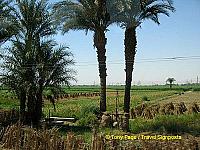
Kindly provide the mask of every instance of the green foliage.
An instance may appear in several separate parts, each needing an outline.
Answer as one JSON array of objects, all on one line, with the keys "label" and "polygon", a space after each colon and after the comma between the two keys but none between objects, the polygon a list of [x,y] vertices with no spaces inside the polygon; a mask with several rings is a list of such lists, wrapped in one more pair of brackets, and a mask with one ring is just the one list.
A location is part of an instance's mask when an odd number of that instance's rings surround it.
[{"label": "green foliage", "polygon": [[[50,109],[52,117],[53,116],[66,117],[75,117],[77,119],[81,119],[79,118],[84,117],[84,112],[83,114],[84,110],[86,112],[85,114],[89,113],[90,111],[90,109],[87,109],[92,107],[94,108],[91,108],[95,110],[96,108],[92,106],[98,106],[98,103],[97,98],[92,99],[82,98],[78,98],[76,99],[60,101],[59,100],[55,103],[56,107],[56,111],[57,112],[53,111],[53,107],[51,103],[50,102],[46,102],[44,109],[46,116],[48,115],[48,112]],[[96,112],[95,111],[91,111],[94,112]]]},{"label": "green foliage", "polygon": [[195,87],[191,90],[196,91],[200,91],[200,87]]},{"label": "green foliage", "polygon": [[142,101],[150,101],[147,96],[143,96],[142,99]]},{"label": "green foliage", "polygon": [[[175,11],[175,9],[172,5],[172,3],[167,0],[159,1],[161,0],[155,0],[143,2],[141,4],[141,1],[135,1],[121,0],[120,2],[115,0],[109,0],[111,1],[107,1],[107,7],[108,11],[110,14],[111,22],[113,22],[121,26],[119,27],[126,28],[137,27],[141,25],[142,22],[148,19],[158,24],[160,24],[159,19],[159,15],[162,14],[169,16],[169,11]],[[111,6],[113,7],[108,7]]]},{"label": "green foliage", "polygon": [[17,34],[18,32],[19,27],[15,16],[14,15],[14,9],[11,5],[12,0],[0,0],[0,45],[10,39],[12,36]]},{"label": "green foliage", "polygon": [[91,127],[98,126],[98,120],[95,114],[91,113],[89,113],[87,114],[78,121],[78,125],[83,126],[90,126]]},{"label": "green foliage", "polygon": [[0,90],[0,109],[19,109],[19,102],[17,98],[16,100],[16,96],[15,94],[10,92],[7,90]]},{"label": "green foliage", "polygon": [[61,84],[69,86],[71,81],[75,79],[75,71],[68,66],[74,65],[73,57],[72,53],[68,51],[68,47],[64,46],[59,46],[53,39],[48,37],[53,36],[56,32],[56,28],[52,19],[49,8],[46,1],[40,0],[39,1],[33,0],[22,0],[20,1],[16,1],[16,16],[19,26],[20,24],[19,32],[13,39],[10,47],[6,49],[5,55],[3,55],[3,65],[0,66],[4,69],[1,75],[0,79],[2,84],[15,92],[20,100],[20,106],[21,112],[25,112],[26,107],[32,122],[36,123],[41,119],[42,111],[42,96],[43,90],[48,86],[54,94],[61,90]]},{"label": "green foliage", "polygon": [[178,115],[180,116],[172,115],[158,116],[151,120],[146,120],[142,118],[138,118],[130,121],[130,128],[131,132],[136,133],[152,131],[157,132],[174,133],[190,133],[195,135],[200,134],[200,133],[197,132],[200,131],[200,114],[187,114],[182,115]]},{"label": "green foliage", "polygon": [[98,115],[100,114],[100,110],[99,107],[98,107],[94,105],[90,105],[92,106],[85,107],[83,108],[81,112],[82,112],[81,117],[80,115],[81,118],[90,113],[91,113],[97,116]]},{"label": "green foliage", "polygon": [[99,107],[98,107],[94,105],[90,105],[92,106],[85,107],[82,109],[80,117],[78,123],[80,126],[88,126],[93,127],[98,124],[98,120],[97,117],[100,113],[100,111]]},{"label": "green foliage", "polygon": [[70,30],[86,30],[86,33],[89,29],[91,31],[95,31],[100,29],[101,28],[105,31],[108,26],[110,22],[108,21],[109,19],[108,15],[106,12],[100,11],[100,10],[102,6],[96,3],[93,2],[95,1],[87,0],[82,0],[78,2],[70,1],[62,1],[55,4],[53,8],[54,8],[54,17],[56,21],[61,27],[63,32],[67,32]]}]

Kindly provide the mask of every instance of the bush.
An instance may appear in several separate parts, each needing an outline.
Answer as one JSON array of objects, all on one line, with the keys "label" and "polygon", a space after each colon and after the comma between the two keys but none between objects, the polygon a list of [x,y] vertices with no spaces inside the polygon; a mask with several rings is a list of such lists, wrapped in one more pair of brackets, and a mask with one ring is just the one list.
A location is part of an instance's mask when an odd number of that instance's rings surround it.
[{"label": "bush", "polygon": [[96,105],[92,105],[90,106],[84,107],[81,109],[81,113],[79,117],[79,119],[86,117],[88,114],[93,114],[98,118],[100,114],[100,110],[99,107],[95,106]]},{"label": "bush", "polygon": [[142,101],[150,101],[147,96],[143,96],[142,99]]},{"label": "bush", "polygon": [[92,127],[96,125],[97,123],[98,125],[98,118],[97,118],[100,113],[99,107],[98,107],[94,105],[90,105],[92,106],[82,108],[80,116],[78,123],[78,125],[83,126],[87,126]]},{"label": "bush", "polygon": [[90,113],[88,114],[84,117],[83,117],[78,121],[78,125],[81,126],[86,126],[93,127],[98,125],[98,120],[95,114]]},{"label": "bush", "polygon": [[196,87],[192,89],[194,90],[192,91],[200,91],[200,87]]}]

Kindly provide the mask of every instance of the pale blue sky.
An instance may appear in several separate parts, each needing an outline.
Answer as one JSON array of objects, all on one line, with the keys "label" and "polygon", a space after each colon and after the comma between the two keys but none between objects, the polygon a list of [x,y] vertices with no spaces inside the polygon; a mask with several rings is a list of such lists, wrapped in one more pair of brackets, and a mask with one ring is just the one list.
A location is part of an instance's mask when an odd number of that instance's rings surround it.
[{"label": "pale blue sky", "polygon": [[[161,24],[159,26],[148,20],[142,24],[142,27],[137,29],[137,37],[138,43],[137,48],[136,61],[133,74],[133,83],[136,84],[140,83],[143,84],[164,84],[166,79],[169,77],[174,77],[178,83],[195,82],[198,75],[200,78],[200,4],[200,0],[174,0],[174,6],[176,9],[176,13],[171,13],[170,17],[160,16],[160,20]],[[84,31],[71,31],[64,35],[57,35],[56,39],[59,43],[68,45],[73,53],[76,63],[75,69],[76,69],[78,73],[77,77],[78,81],[77,84],[90,84],[99,83],[98,68],[97,64],[96,51],[93,47],[93,33],[89,32],[87,36],[86,36]],[[121,29],[113,25],[114,26],[109,27],[110,31],[106,35],[108,39],[107,46],[106,45],[107,51],[106,55],[107,57],[107,83],[109,84],[118,83],[123,84],[125,83],[124,60],[124,47],[123,43],[124,37],[124,30]],[[176,57],[178,56],[199,56],[198,59],[192,59],[172,61],[145,62],[141,59],[149,59],[171,57]]]}]

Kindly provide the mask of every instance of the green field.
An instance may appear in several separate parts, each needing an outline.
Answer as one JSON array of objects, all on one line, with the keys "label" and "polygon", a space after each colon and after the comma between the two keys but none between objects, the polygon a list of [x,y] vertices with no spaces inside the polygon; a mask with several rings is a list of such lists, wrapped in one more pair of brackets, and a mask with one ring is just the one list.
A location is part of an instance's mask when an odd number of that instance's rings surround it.
[{"label": "green field", "polygon": [[[43,111],[44,116],[48,116],[50,111],[51,116],[69,117],[73,117],[77,119],[76,123],[72,124],[60,129],[60,133],[64,135],[67,133],[65,132],[73,131],[75,134],[84,136],[85,140],[89,142],[91,139],[91,131],[90,127],[95,125],[97,120],[96,116],[99,112],[99,96],[89,97],[85,97],[81,96],[76,98],[65,98],[56,100],[56,111],[53,110],[53,105],[49,101],[45,100]],[[133,86],[131,92],[131,109],[138,105],[142,103],[151,104],[155,104],[169,102],[175,102],[179,99],[184,100],[183,96],[179,96],[185,94],[184,96],[191,93],[191,95],[196,97],[196,101],[200,102],[200,91],[199,93],[200,85],[191,85],[189,86],[175,86],[170,90],[168,86]],[[130,120],[130,131],[134,133],[147,132],[151,131],[154,132],[160,132],[166,130],[172,131],[176,128],[181,128],[180,132],[181,131],[187,132],[192,131],[195,135],[199,134],[194,130],[199,130],[200,128],[198,121],[194,124],[194,120],[198,120],[200,118],[199,114],[195,115],[188,115],[186,114],[181,117],[172,116],[164,117],[166,116],[157,117],[151,120],[147,120],[142,118],[138,118],[135,120]],[[116,105],[116,97],[118,100],[118,111],[123,113],[123,108],[124,86],[108,86],[107,91],[107,111],[111,113],[115,113]],[[0,109],[19,109],[19,102],[16,98],[16,95],[4,89],[0,93]],[[73,86],[70,88],[64,88],[64,93],[86,93],[99,92],[100,86]],[[115,129],[99,129],[100,131],[105,133],[110,132],[117,134],[118,133],[123,133],[122,131]],[[192,101],[189,101],[185,103],[189,103]],[[193,126],[189,127],[191,123]],[[116,95],[118,90],[118,96]],[[185,99],[187,100],[187,96]]]},{"label": "green field", "polygon": [[[96,111],[93,109],[98,109],[99,105],[99,96],[94,96],[96,97],[82,97],[66,99],[60,99],[56,101],[56,107],[57,111],[55,113],[53,110],[53,106],[49,101],[45,101],[45,107],[42,109],[46,117],[50,111],[53,116],[71,117],[75,117],[78,119],[82,117],[82,112],[91,110]],[[198,91],[199,88],[200,90],[200,85],[174,86],[172,90],[169,90],[169,87],[165,85],[159,85],[157,86],[133,86],[131,92],[131,108],[136,106],[137,105],[142,103],[145,96],[148,100],[147,103],[156,103],[157,101],[161,101],[166,99],[181,92],[191,90]],[[123,111],[124,86],[108,86],[107,89],[107,111],[112,112],[114,112],[116,107],[115,105],[116,101],[117,97],[119,102],[118,106],[119,111]],[[19,102],[16,98],[15,94],[10,92],[7,90],[1,90],[0,95],[0,108],[3,109],[11,109],[13,108],[18,109],[19,107]],[[64,88],[64,92],[67,93],[82,93],[80,92],[86,93],[99,92],[101,87],[97,86],[73,86],[69,88]],[[118,92],[118,97],[117,94],[117,90]]]},{"label": "green field", "polygon": [[[183,89],[188,90],[192,87],[187,86],[175,87],[171,90],[170,91],[168,86],[133,86],[131,92],[131,107],[133,107],[142,102],[143,97],[147,97],[150,102],[156,101],[162,99],[164,99],[175,94],[180,91],[183,91]],[[97,107],[99,106],[99,97],[97,96],[95,97],[82,97],[66,99],[58,100],[56,103],[57,112],[52,112],[53,114],[54,115],[70,117],[71,116],[79,116],[81,111],[85,108],[92,107],[94,106]],[[115,105],[117,94],[117,90],[119,94],[119,96],[118,94],[119,104],[119,110],[122,111],[123,109],[124,86],[108,86],[107,91],[107,110],[110,112],[115,111]],[[1,90],[0,95],[0,108],[8,109],[13,108],[18,109],[19,107],[19,102],[16,98],[15,94],[10,92],[7,90]],[[86,93],[99,92],[101,87],[97,86],[73,86],[69,88],[64,88],[64,92],[67,93]],[[45,101],[45,103],[44,112],[46,116],[48,111],[49,110],[53,109],[53,106],[47,101]],[[46,93],[45,91],[44,94]]]}]

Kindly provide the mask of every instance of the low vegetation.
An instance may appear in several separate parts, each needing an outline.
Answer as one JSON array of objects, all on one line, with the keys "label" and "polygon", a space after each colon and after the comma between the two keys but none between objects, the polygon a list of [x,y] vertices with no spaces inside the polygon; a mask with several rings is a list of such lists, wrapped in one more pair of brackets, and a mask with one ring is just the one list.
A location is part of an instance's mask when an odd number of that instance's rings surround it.
[{"label": "low vegetation", "polygon": [[[188,100],[187,95],[192,98],[192,95],[195,95],[194,101],[198,100],[198,91],[186,93],[182,90],[162,90],[163,87],[159,87],[162,89],[155,90],[155,87],[147,87],[147,90],[143,87],[132,87],[135,88],[142,88],[142,90],[133,90],[131,97],[131,108],[136,108],[144,104],[147,108],[157,105],[163,106],[169,104],[173,98],[183,100],[187,109],[184,114],[173,115],[161,114],[157,113],[153,118],[145,117],[145,113],[142,115],[130,120],[129,125],[130,132],[128,133],[116,128],[99,128],[99,100],[98,96],[91,96],[67,97],[69,98],[61,97],[56,100],[56,111],[54,111],[53,106],[49,100],[45,100],[43,111],[44,117],[48,117],[50,111],[50,116],[73,117],[76,119],[76,123],[67,123],[58,129],[42,130],[33,135],[36,131],[33,129],[26,129],[22,127],[23,131],[25,129],[27,133],[32,135],[27,135],[27,140],[31,137],[36,140],[48,135],[50,142],[48,142],[48,138],[39,142],[38,145],[29,145],[32,147],[44,147],[43,143],[47,142],[50,146],[54,145],[53,148],[56,149],[56,144],[62,147],[73,146],[74,143],[79,142],[80,146],[84,146],[90,149],[93,145],[101,146],[102,142],[106,142],[108,147],[122,147],[126,146],[128,148],[147,148],[150,144],[152,147],[162,145],[169,148],[173,143],[179,144],[175,141],[146,141],[142,140],[134,141],[116,141],[116,145],[109,145],[110,141],[105,138],[106,135],[144,134],[152,135],[151,134],[173,135],[177,134],[180,135],[191,134],[190,140],[186,137],[183,139],[186,144],[181,146],[186,148],[195,145],[196,137],[199,137],[200,133],[200,123],[200,113],[188,113],[189,107],[193,102]],[[12,109],[19,110],[19,103],[14,94],[6,90],[1,90],[1,112],[1,119],[4,111],[4,117],[13,118],[9,116],[15,115],[15,119],[19,116],[14,114],[14,110],[11,114]],[[115,109],[116,97],[118,100],[118,108],[119,114],[123,109],[123,92],[121,91],[123,87],[115,86],[117,87],[109,87],[108,92],[107,104],[108,108],[108,113],[115,113]],[[1,122],[1,136],[5,138],[2,143],[5,148],[13,148],[13,145],[19,148],[19,144],[12,135],[19,135],[14,130],[19,130],[19,126],[12,126],[13,129],[9,129],[5,130],[7,125],[11,123],[8,119],[8,124]],[[93,88],[85,86],[82,90],[81,87],[73,87],[69,89],[66,88],[64,94],[69,93],[89,93],[98,92],[98,87]],[[94,137],[93,129],[97,128],[96,138],[99,138],[99,141],[95,143],[93,139]],[[174,100],[174,106],[181,102],[177,100]],[[27,143],[21,144],[27,147],[29,142]],[[116,94],[116,88],[118,91],[118,97]],[[2,136],[4,132],[6,135]],[[65,139],[64,143],[61,141]],[[66,141],[68,141],[68,146]],[[9,132],[10,134],[5,133]]]},{"label": "low vegetation", "polygon": [[173,134],[178,134],[189,133],[195,135],[195,136],[200,135],[200,114],[184,114],[182,115],[160,115],[155,117],[154,119],[148,120],[145,119],[140,117],[140,118],[130,120],[130,131],[133,133],[150,132],[170,134],[175,135]]},{"label": "low vegetation", "polygon": [[[199,138],[192,136],[182,136],[181,139],[172,140],[168,140],[166,136],[159,135],[162,137],[160,140],[146,140],[142,139],[128,140],[124,141],[122,140],[110,139],[106,138],[106,135],[100,134],[94,131],[92,134],[92,138],[90,143],[86,143],[81,136],[75,136],[72,132],[68,133],[65,137],[61,137],[58,132],[58,130],[54,128],[49,130],[36,130],[32,128],[26,128],[18,124],[16,124],[6,128],[4,131],[4,135],[2,139],[2,144],[0,148],[12,149],[21,150],[19,149],[40,150],[61,150],[59,149],[66,150],[75,150],[73,149],[80,150],[84,149],[91,150],[102,150],[109,149],[107,150],[120,149],[124,148],[133,150],[140,149],[162,149],[166,150],[174,148],[185,149],[189,149],[194,150],[199,149],[199,143],[200,145]],[[117,134],[125,137],[129,136],[129,137],[134,135],[122,134]]]}]

